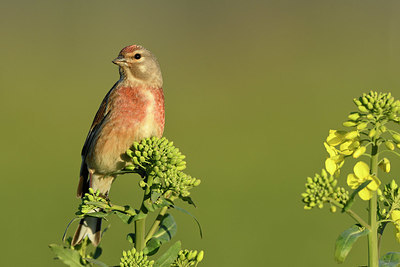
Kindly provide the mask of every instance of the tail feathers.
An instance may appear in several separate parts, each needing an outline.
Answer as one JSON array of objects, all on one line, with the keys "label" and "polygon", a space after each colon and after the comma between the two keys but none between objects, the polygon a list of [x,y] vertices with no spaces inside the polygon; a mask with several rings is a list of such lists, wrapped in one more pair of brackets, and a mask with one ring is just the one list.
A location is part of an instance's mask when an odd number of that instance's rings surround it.
[{"label": "tail feathers", "polygon": [[90,217],[86,217],[80,221],[79,225],[74,235],[71,245],[74,246],[82,242],[83,239],[87,236],[95,247],[100,243],[101,237],[101,223],[102,219],[100,218]]}]

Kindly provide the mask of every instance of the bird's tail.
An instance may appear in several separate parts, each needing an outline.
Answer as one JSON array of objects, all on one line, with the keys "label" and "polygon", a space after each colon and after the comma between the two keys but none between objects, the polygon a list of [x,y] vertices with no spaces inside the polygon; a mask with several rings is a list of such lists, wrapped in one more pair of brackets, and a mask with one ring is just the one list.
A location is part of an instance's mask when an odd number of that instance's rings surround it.
[{"label": "bird's tail", "polygon": [[[78,244],[87,236],[95,247],[100,243],[101,237],[101,225],[102,219],[94,217],[87,216],[81,220],[72,240],[71,245],[74,246]],[[86,178],[84,174],[82,176],[82,168],[81,171],[81,177],[80,182],[78,188],[78,196],[84,197],[84,194],[87,193],[89,188],[93,188],[94,191],[100,190],[100,195],[107,198],[112,183],[115,178],[114,176],[106,176],[106,177],[94,174],[88,172]],[[92,212],[98,211],[97,209]]]},{"label": "bird's tail", "polygon": [[72,240],[72,241],[71,245],[74,246],[79,243],[87,236],[95,247],[96,246],[98,245],[101,239],[101,224],[102,220],[101,218],[91,217],[85,217],[85,218],[81,220]]}]

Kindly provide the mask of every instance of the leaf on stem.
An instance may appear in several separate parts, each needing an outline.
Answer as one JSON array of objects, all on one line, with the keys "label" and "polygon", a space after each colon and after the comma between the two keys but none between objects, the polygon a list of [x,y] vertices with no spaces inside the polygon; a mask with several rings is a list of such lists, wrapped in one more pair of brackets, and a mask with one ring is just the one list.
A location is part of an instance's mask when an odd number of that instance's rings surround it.
[{"label": "leaf on stem", "polygon": [[186,196],[188,197],[181,197],[181,199],[185,202],[186,202],[191,205],[193,205],[196,209],[197,207],[195,203],[194,203],[190,196]]},{"label": "leaf on stem", "polygon": [[114,215],[115,213],[124,223],[129,224],[133,221],[134,217],[130,215],[120,211],[114,211]]},{"label": "leaf on stem", "polygon": [[379,261],[379,266],[382,267],[397,267],[400,263],[400,253],[398,252],[388,252],[384,256],[383,255]]},{"label": "leaf on stem", "polygon": [[194,219],[198,226],[201,239],[203,236],[202,229],[200,224],[196,217],[189,212],[184,209],[174,205],[172,205],[172,207],[190,216]]},{"label": "leaf on stem", "polygon": [[343,208],[343,212],[345,212],[350,209],[354,202],[355,197],[358,193],[359,192],[367,186],[373,180],[367,180],[354,190],[350,196],[348,200]]},{"label": "leaf on stem", "polygon": [[357,241],[359,237],[367,235],[369,232],[369,230],[356,224],[352,226],[340,234],[336,241],[335,246],[335,258],[338,263],[343,263],[345,260],[348,254],[352,248],[353,244]]},{"label": "leaf on stem", "polygon": [[159,227],[152,237],[147,243],[145,249],[142,251],[147,255],[152,255],[156,253],[161,245],[165,243],[170,241],[175,235],[177,231],[177,225],[172,215],[170,214],[166,214],[161,222]]},{"label": "leaf on stem", "polygon": [[174,245],[169,248],[159,259],[155,262],[154,267],[170,267],[177,257],[179,252],[181,249],[181,242],[179,241],[177,241]]},{"label": "leaf on stem", "polygon": [[101,267],[109,267],[108,265],[103,262],[102,262],[98,260],[89,258],[86,258],[84,259],[90,263],[94,264]]},{"label": "leaf on stem", "polygon": [[135,243],[135,234],[133,233],[128,233],[126,237],[127,241],[133,244]]},{"label": "leaf on stem", "polygon": [[67,265],[73,267],[81,267],[85,266],[81,263],[81,257],[79,253],[79,251],[66,248],[60,245],[54,244],[50,244],[49,246],[52,251],[56,254],[57,258]]}]

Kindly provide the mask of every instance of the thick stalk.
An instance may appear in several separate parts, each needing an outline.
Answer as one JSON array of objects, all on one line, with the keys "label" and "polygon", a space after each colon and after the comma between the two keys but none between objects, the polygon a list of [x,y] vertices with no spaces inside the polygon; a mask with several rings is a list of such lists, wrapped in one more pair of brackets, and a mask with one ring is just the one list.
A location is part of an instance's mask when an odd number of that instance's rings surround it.
[{"label": "thick stalk", "polygon": [[[378,238],[377,233],[378,228],[377,217],[377,195],[374,191],[372,197],[369,201],[369,224],[371,228],[368,237],[368,257],[369,267],[379,267],[378,242]],[[375,142],[372,147],[371,154],[371,163],[370,161],[371,173],[373,175],[377,175],[378,167],[378,147]]]},{"label": "thick stalk", "polygon": [[143,218],[135,221],[135,247],[137,251],[141,251],[144,249],[145,245],[145,218]]},{"label": "thick stalk", "polygon": [[154,234],[157,230],[161,222],[164,217],[164,216],[168,209],[168,206],[164,206],[160,211],[156,219],[150,229],[145,239],[145,243],[146,242],[151,239]]}]

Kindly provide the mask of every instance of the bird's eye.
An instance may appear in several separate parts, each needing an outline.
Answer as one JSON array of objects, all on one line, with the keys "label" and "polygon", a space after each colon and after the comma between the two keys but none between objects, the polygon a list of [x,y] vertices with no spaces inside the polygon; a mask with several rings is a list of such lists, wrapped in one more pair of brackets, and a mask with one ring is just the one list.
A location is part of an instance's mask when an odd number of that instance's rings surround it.
[{"label": "bird's eye", "polygon": [[142,56],[138,53],[134,55],[135,60],[136,59],[140,59],[141,57]]}]

